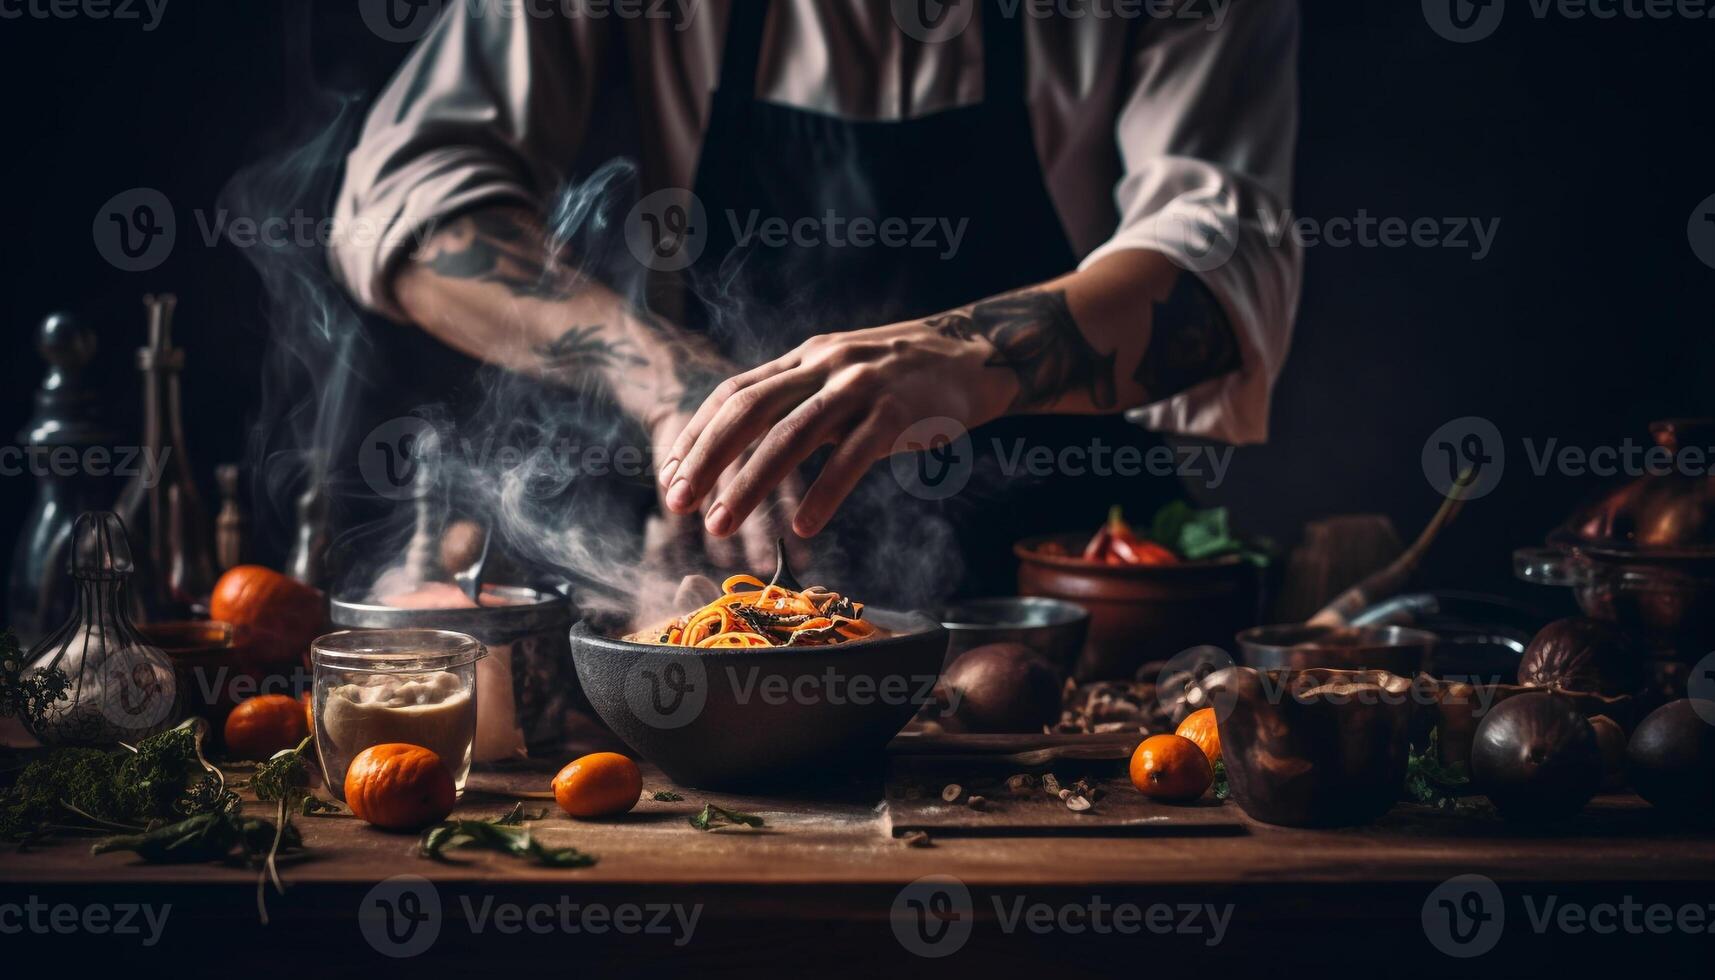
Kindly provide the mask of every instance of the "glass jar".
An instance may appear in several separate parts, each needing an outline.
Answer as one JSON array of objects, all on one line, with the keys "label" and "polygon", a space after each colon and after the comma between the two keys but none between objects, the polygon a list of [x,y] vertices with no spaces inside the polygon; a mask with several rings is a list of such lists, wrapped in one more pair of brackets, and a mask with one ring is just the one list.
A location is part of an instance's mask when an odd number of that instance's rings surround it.
[{"label": "glass jar", "polygon": [[488,654],[486,648],[471,636],[443,629],[344,630],[317,638],[311,647],[315,741],[328,788],[343,801],[345,775],[352,759],[367,747],[387,743],[406,743],[430,749],[440,756],[461,795],[469,772],[477,718],[476,663]]},{"label": "glass jar", "polygon": [[76,586],[76,608],[70,619],[33,649],[28,658],[29,669],[54,669],[66,675],[68,689],[29,730],[40,742],[53,746],[108,746],[120,741],[133,743],[173,726],[180,719],[181,691],[169,659],[141,635],[131,619],[128,582],[135,567],[123,521],[111,512],[90,512],[79,515],[74,524],[68,570]]}]

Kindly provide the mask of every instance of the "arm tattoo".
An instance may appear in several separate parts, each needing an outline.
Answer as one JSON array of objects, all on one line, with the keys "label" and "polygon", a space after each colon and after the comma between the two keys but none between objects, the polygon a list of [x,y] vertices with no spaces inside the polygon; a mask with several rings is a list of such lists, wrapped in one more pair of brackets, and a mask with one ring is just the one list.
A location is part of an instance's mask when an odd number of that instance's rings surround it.
[{"label": "arm tattoo", "polygon": [[1100,354],[1087,342],[1071,315],[1063,290],[1037,290],[1012,293],[977,303],[968,313],[956,312],[933,318],[930,324],[940,335],[956,339],[983,338],[995,348],[987,364],[1013,370],[1020,386],[1011,408],[1020,410],[1044,406],[1073,391],[1082,391],[1098,409],[1112,408],[1117,403],[1114,354]]},{"label": "arm tattoo", "polygon": [[733,366],[719,357],[712,346],[664,323],[648,311],[639,311],[638,319],[647,330],[665,345],[678,391],[665,392],[662,404],[671,404],[681,413],[693,413],[700,407],[715,387],[736,372]]},{"label": "arm tattoo", "polygon": [[555,266],[550,262],[545,241],[514,216],[503,212],[483,211],[454,221],[446,227],[445,232],[419,256],[419,262],[427,269],[446,278],[471,280],[499,284],[515,297],[553,300],[568,297],[575,286],[575,279],[569,271]]},{"label": "arm tattoo", "polygon": [[971,341],[974,337],[973,323],[970,314],[960,311],[955,311],[930,317],[925,322],[926,326],[942,337],[962,341]]},{"label": "arm tattoo", "polygon": [[573,327],[556,340],[535,349],[542,362],[544,373],[549,377],[586,390],[604,388],[608,374],[618,367],[644,365],[647,361],[630,352],[628,342],[608,340],[601,335],[603,328],[598,325]]},{"label": "arm tattoo", "polygon": [[1150,342],[1133,376],[1151,401],[1161,400],[1237,369],[1241,363],[1234,331],[1219,303],[1206,285],[1194,275],[1182,271],[1166,299],[1154,305]]}]

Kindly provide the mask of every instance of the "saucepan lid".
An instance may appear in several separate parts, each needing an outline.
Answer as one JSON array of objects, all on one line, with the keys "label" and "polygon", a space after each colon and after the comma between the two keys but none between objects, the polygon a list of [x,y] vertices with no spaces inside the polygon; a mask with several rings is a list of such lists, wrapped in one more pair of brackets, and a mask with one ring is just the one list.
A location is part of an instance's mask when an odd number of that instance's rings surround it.
[{"label": "saucepan lid", "polygon": [[1549,537],[1549,545],[1573,550],[1596,559],[1635,559],[1674,562],[1715,560],[1715,419],[1660,419],[1649,426],[1653,444],[1639,453],[1625,453],[1620,462],[1643,473],[1584,507]]}]

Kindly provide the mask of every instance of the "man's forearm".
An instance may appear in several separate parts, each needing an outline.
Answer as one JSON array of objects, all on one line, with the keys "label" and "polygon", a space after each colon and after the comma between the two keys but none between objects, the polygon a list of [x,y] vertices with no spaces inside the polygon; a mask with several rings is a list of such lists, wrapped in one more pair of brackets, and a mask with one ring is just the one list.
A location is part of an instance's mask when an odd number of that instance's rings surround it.
[{"label": "man's forearm", "polygon": [[519,208],[477,211],[441,227],[402,269],[394,283],[399,303],[416,323],[449,346],[498,366],[583,390],[607,394],[626,412],[648,424],[672,412],[690,411],[726,373],[710,345],[637,309],[611,289],[552,259],[539,221]]},{"label": "man's forearm", "polygon": [[1239,356],[1234,332],[1216,299],[1195,276],[1178,268],[1158,252],[1130,251],[1117,253],[1090,267],[1040,285],[991,298],[930,318],[925,322],[943,336],[991,347],[987,368],[1005,375],[1012,397],[1003,414],[1114,412],[1164,399],[1238,368]]}]

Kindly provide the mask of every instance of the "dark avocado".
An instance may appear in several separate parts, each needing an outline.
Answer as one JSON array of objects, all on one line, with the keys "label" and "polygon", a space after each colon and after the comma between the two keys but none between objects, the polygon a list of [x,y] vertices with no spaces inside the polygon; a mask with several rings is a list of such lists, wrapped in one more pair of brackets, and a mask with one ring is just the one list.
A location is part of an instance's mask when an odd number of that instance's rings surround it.
[{"label": "dark avocado", "polygon": [[1581,810],[1599,788],[1603,774],[1601,754],[1596,732],[1571,700],[1550,692],[1521,694],[1508,699],[1491,709],[1476,730],[1471,755],[1472,778],[1476,788],[1486,794],[1504,818],[1523,823],[1544,823],[1567,817]]},{"label": "dark avocado", "polygon": [[1653,805],[1704,821],[1715,819],[1715,702],[1684,699],[1670,702],[1648,715],[1633,731],[1627,750],[1627,772],[1633,788]]},{"label": "dark avocado", "polygon": [[1060,717],[1061,681],[1057,671],[1032,648],[1016,643],[995,643],[972,648],[956,658],[943,674],[938,697],[948,715],[941,720],[948,731],[975,733],[1040,733],[1044,725],[1054,723]]},{"label": "dark avocado", "polygon": [[1527,647],[1519,666],[1518,682],[1526,686],[1557,687],[1572,691],[1597,693],[1610,696],[1635,693],[1643,683],[1644,656],[1630,635],[1612,624],[1583,617],[1572,617],[1550,623],[1536,634]]}]

